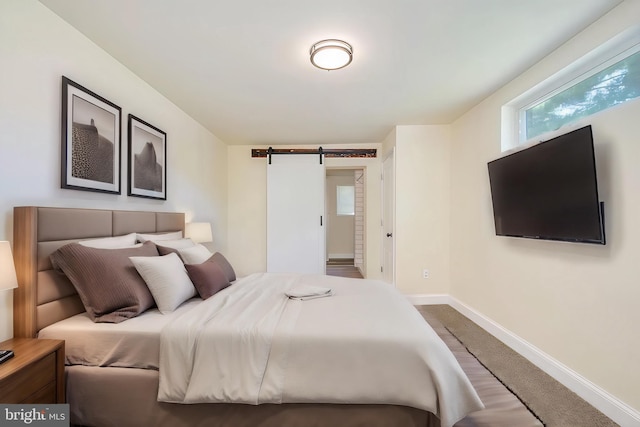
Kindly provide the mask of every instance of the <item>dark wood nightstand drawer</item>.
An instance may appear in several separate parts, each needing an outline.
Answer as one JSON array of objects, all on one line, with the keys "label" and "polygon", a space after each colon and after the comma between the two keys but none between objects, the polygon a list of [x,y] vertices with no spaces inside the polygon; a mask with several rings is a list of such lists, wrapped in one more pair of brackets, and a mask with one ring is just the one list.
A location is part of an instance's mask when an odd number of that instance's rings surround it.
[{"label": "dark wood nightstand drawer", "polygon": [[[4,379],[0,383],[0,402],[5,403],[21,403],[37,393],[42,391],[42,389],[49,385],[55,390],[56,359],[54,352],[37,361],[32,364],[29,369],[21,370],[10,376]],[[55,399],[55,393],[53,395]]]},{"label": "dark wood nightstand drawer", "polygon": [[51,382],[41,389],[28,397],[23,403],[38,404],[47,404],[56,401],[56,386],[55,382]]},{"label": "dark wood nightstand drawer", "polygon": [[0,348],[14,351],[15,356],[0,365],[0,403],[65,403],[64,364],[65,359],[64,352],[64,341],[49,339],[13,338],[0,343]]}]

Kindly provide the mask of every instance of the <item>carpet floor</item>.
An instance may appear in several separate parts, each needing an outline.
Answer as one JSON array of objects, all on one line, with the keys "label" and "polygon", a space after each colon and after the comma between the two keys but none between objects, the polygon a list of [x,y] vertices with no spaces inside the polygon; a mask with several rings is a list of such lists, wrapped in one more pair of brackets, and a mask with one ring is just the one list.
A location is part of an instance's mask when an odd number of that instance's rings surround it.
[{"label": "carpet floor", "polygon": [[[550,427],[613,427],[618,425],[567,388],[467,318],[448,305],[431,305],[415,307],[439,334],[456,355],[467,353],[471,355],[499,382],[518,400],[535,421],[523,415],[522,409],[511,412],[496,407],[492,401],[487,401],[470,376],[472,381],[485,405],[486,409],[473,414],[458,423],[456,427],[504,426],[521,427],[532,425],[544,425]],[[506,408],[514,408],[514,400],[499,398],[497,402],[502,402]],[[518,418],[507,419],[512,415]],[[491,385],[491,390],[498,390]],[[461,361],[461,366],[467,371]]]}]

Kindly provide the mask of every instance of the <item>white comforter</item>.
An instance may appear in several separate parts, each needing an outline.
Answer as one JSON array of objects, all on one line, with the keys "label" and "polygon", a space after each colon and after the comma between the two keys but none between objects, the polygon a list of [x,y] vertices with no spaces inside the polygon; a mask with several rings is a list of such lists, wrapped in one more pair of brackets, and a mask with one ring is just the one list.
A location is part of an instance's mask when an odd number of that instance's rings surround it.
[{"label": "white comforter", "polygon": [[[407,300],[391,286],[378,281],[304,275],[258,273],[244,278],[194,308],[163,328],[161,336],[159,401],[182,403],[231,402],[251,404],[274,403],[343,403],[404,405],[426,410],[439,416],[442,426],[450,426],[470,412],[481,409],[482,404],[468,379],[447,347]],[[284,293],[300,284],[332,288],[333,296],[306,300],[289,299]]]}]

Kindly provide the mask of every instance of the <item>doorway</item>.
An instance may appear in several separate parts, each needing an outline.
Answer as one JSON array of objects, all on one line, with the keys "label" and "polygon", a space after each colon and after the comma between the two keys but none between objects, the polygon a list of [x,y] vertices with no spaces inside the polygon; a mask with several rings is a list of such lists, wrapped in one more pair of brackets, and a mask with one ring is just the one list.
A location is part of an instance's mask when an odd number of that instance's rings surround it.
[{"label": "doorway", "polygon": [[331,275],[345,277],[363,278],[364,266],[364,245],[365,239],[364,168],[352,169],[326,169],[326,216],[327,220],[326,239],[326,274]]}]

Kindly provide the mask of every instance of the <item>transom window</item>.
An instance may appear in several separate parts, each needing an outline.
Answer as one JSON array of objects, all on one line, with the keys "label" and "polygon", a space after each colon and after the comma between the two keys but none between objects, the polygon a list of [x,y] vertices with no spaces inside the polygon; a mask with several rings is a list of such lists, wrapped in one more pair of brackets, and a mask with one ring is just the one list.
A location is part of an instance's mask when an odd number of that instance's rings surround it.
[{"label": "transom window", "polygon": [[528,140],[544,133],[557,130],[563,126],[624,102],[640,97],[640,52],[636,52],[620,61],[539,102],[532,106],[521,110],[521,122],[524,129],[524,140]]},{"label": "transom window", "polygon": [[628,29],[503,106],[502,111],[502,151],[506,151],[535,140],[542,140],[550,138],[565,126],[579,122],[596,113],[640,97],[640,24]]}]

